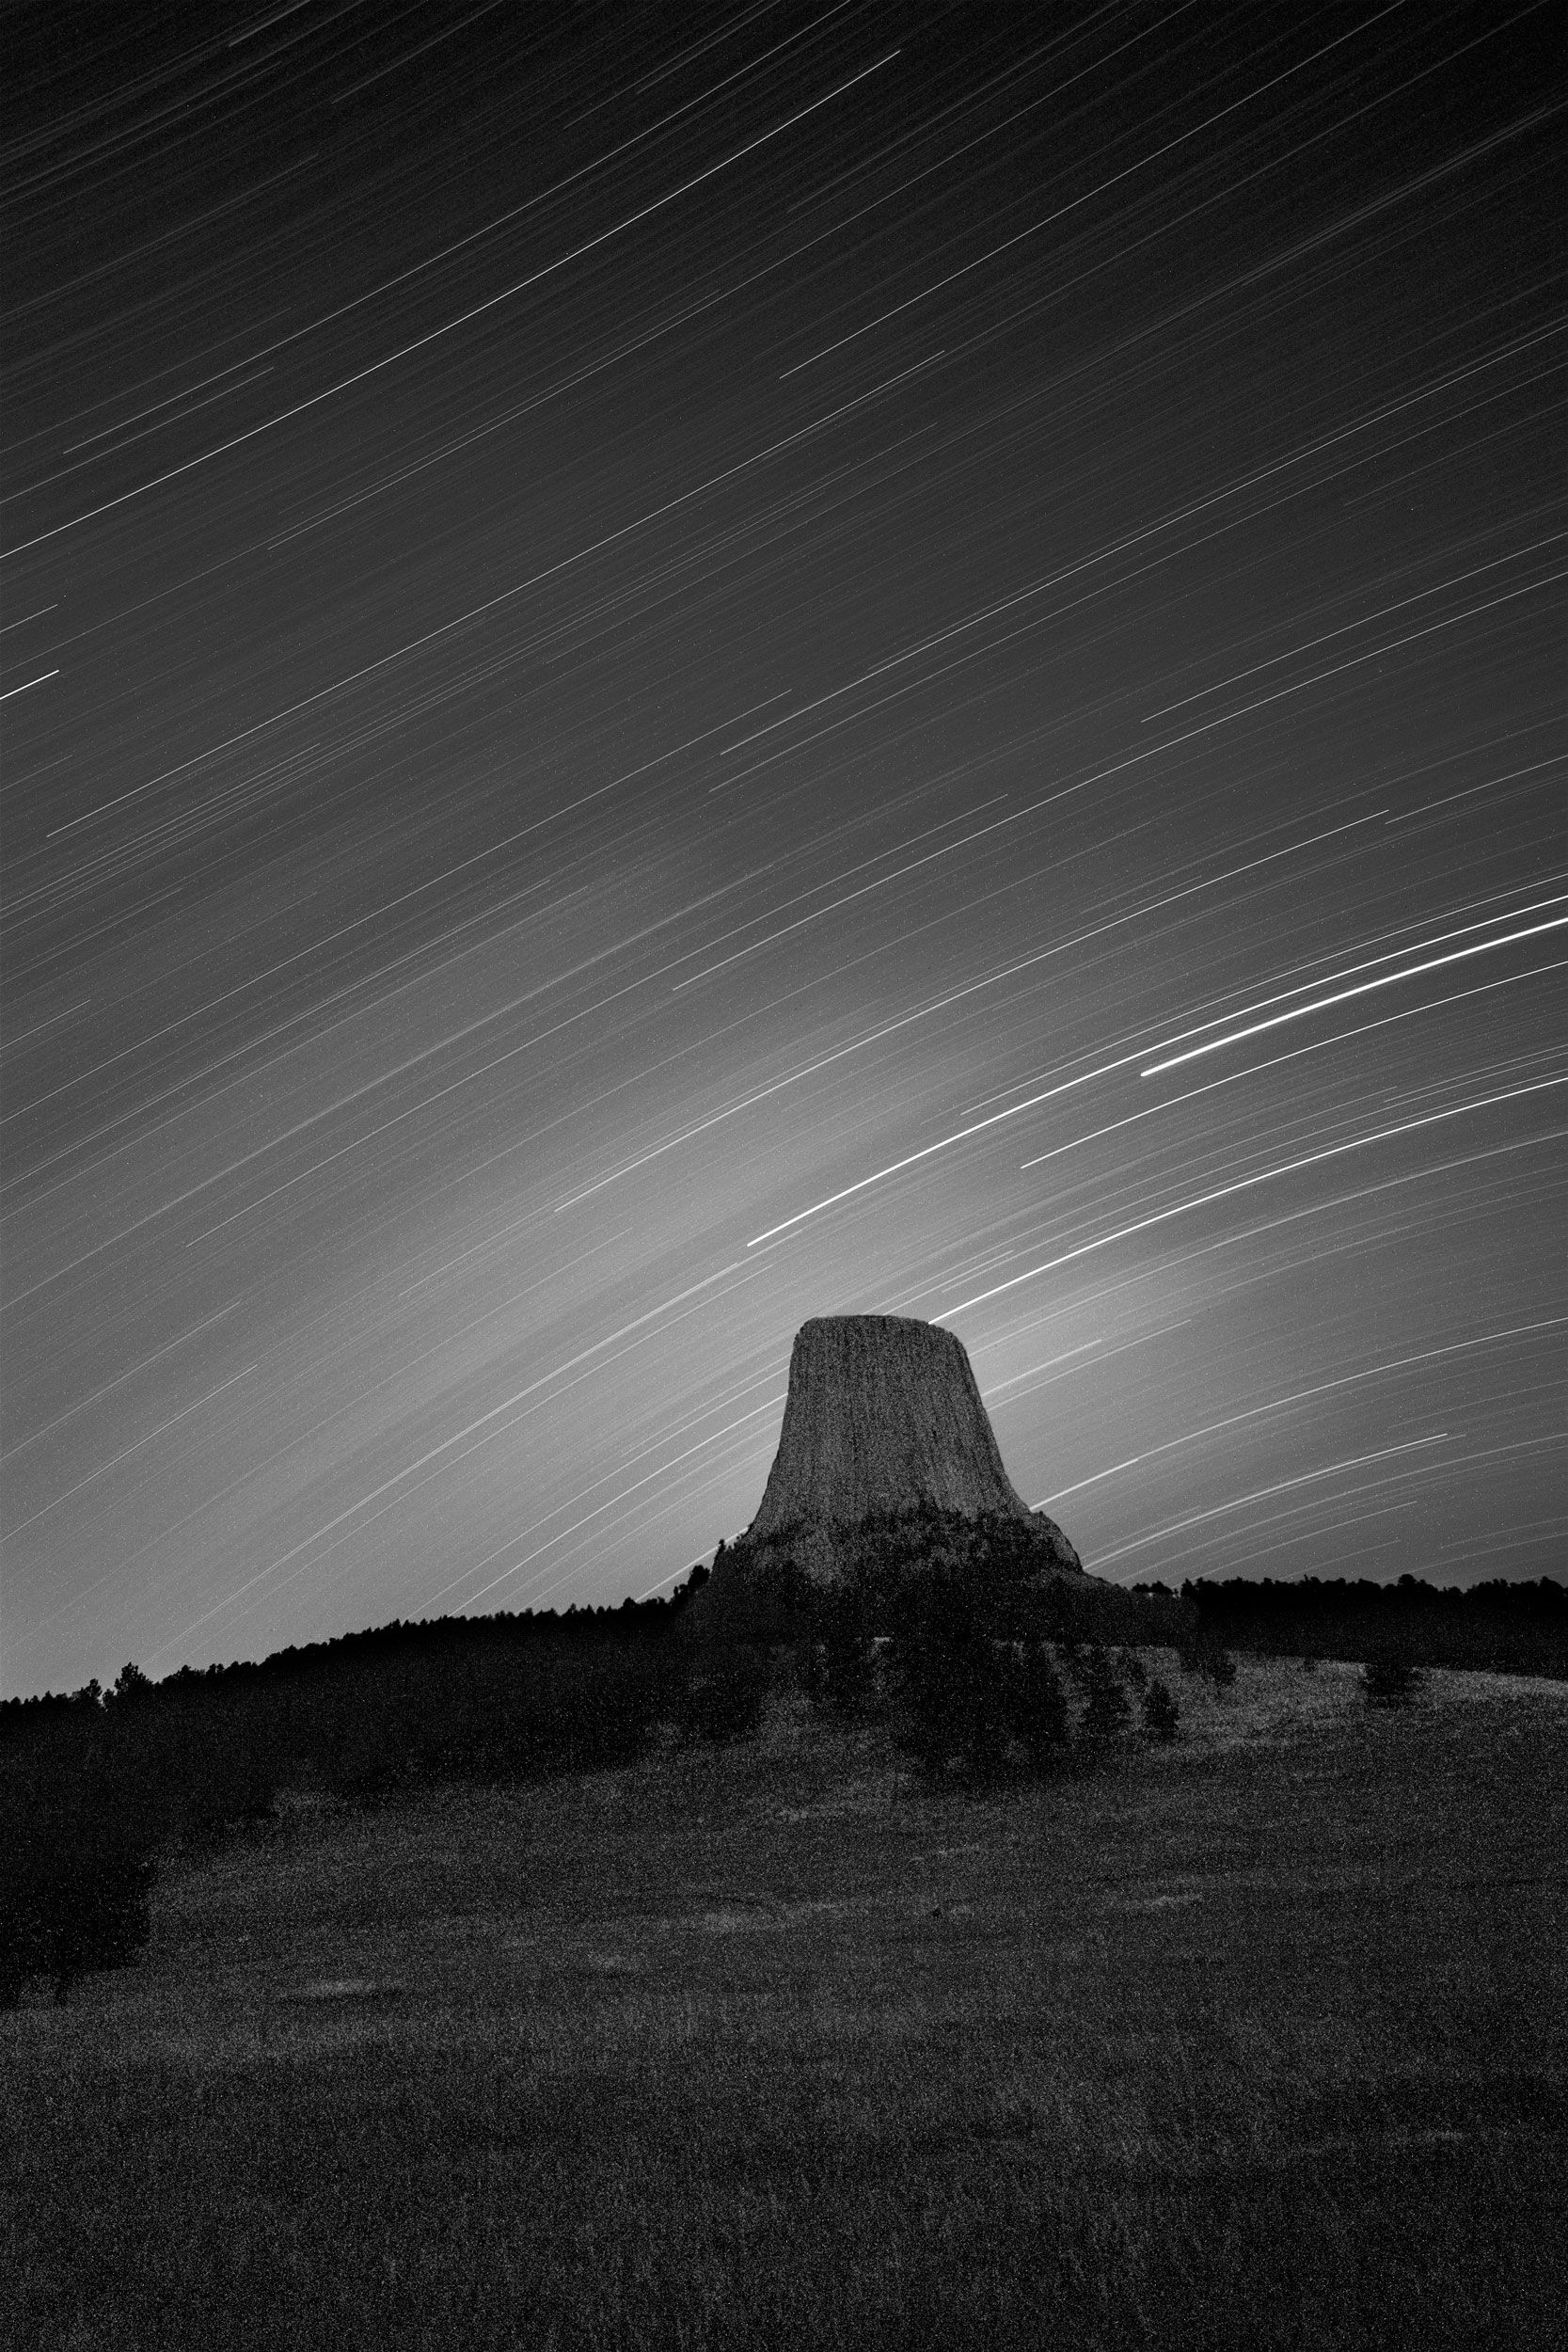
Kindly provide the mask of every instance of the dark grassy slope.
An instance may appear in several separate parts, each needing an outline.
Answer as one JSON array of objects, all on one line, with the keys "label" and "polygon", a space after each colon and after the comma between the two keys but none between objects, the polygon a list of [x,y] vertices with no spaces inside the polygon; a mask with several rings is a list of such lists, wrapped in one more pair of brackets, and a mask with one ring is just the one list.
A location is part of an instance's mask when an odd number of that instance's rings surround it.
[{"label": "dark grassy slope", "polygon": [[80,2344],[517,2345],[1546,2344],[1561,2320],[1568,2223],[1568,1937],[1561,1824],[1568,1810],[1568,1712],[1560,1700],[1433,1697],[1402,1720],[1365,1709],[1349,1672],[1246,1663],[1227,1698],[1192,1694],[1189,1739],[1109,1773],[982,1801],[918,1792],[873,1733],[806,1732],[732,1751],[665,1754],[616,1773],[510,1792],[453,1791],[368,1811],[304,1811],[165,1880],[146,1966],[84,1986],[78,2009],[29,2008],[0,2021],[7,2126],[5,2250],[20,2341]]}]

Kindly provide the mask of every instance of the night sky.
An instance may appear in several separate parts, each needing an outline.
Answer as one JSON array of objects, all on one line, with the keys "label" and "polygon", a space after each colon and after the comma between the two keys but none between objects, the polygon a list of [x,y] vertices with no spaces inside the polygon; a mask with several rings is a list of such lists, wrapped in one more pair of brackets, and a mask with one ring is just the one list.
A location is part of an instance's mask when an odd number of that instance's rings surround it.
[{"label": "night sky", "polygon": [[610,8],[298,0],[285,6],[9,11],[4,437],[3,1665],[6,1695],[265,1652],[416,1614],[601,1604],[664,1588],[755,1512],[780,1429],[792,1334],[808,1315],[879,1311],[942,1321],[965,1342],[1013,1481],[1109,1579],[1561,1573],[1568,1111],[1564,89],[1557,8],[1160,6]]}]

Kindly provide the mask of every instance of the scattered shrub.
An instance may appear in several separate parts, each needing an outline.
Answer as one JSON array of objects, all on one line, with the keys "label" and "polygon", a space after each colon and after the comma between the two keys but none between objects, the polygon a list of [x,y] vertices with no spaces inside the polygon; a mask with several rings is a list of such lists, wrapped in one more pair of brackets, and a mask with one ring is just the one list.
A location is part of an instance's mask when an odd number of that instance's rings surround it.
[{"label": "scattered shrub", "polygon": [[1176,1738],[1180,1713],[1177,1702],[1164,1681],[1157,1677],[1149,1682],[1143,1695],[1142,1710],[1145,1726],[1151,1737],[1167,1743]]},{"label": "scattered shrub", "polygon": [[834,1591],[821,1604],[808,1678],[810,1695],[819,1711],[840,1720],[859,1720],[875,1711],[882,1693],[875,1623],[859,1592]]},{"label": "scattered shrub", "polygon": [[1233,1656],[1207,1629],[1200,1629],[1195,1639],[1180,1652],[1180,1662],[1184,1673],[1211,1682],[1217,1695],[1222,1695],[1236,1681],[1237,1666]]},{"label": "scattered shrub", "polygon": [[586,1661],[582,1672],[574,1758],[578,1769],[605,1770],[631,1762],[643,1751],[658,1721],[669,1719],[673,1695],[679,1690],[682,1661],[673,1644],[666,1656],[651,1650],[610,1651]]},{"label": "scattered shrub", "polygon": [[1043,1642],[1024,1646],[1018,1662],[1016,1729],[1026,1758],[1037,1773],[1058,1769],[1070,1752],[1070,1726],[1067,1696],[1050,1653]]},{"label": "scattered shrub", "polygon": [[28,1978],[40,1974],[53,1980],[55,2003],[64,2004],[71,1985],[86,1974],[132,1964],[150,1936],[150,1899],[156,1868],[144,1831],[103,1807],[6,1808],[0,1828],[6,1851],[4,1883],[0,1889],[0,2007],[16,2007]]},{"label": "scattered shrub", "polygon": [[984,1781],[998,1777],[1005,1766],[1013,1711],[1008,1703],[1011,1660],[997,1644],[976,1597],[956,1572],[934,1568],[905,1595],[903,1621],[895,1627],[890,1654],[893,1683],[898,1704],[895,1738],[936,1777],[956,1770],[966,1778]]},{"label": "scattered shrub", "polygon": [[1105,1749],[1126,1731],[1132,1715],[1127,1692],[1117,1664],[1097,1645],[1091,1645],[1084,1657],[1080,1670],[1080,1681],[1085,1699],[1079,1722],[1079,1741],[1092,1754]]},{"label": "scattered shrub", "polygon": [[677,1715],[682,1735],[687,1740],[728,1743],[751,1736],[760,1724],[772,1687],[772,1663],[768,1651],[751,1645],[705,1649],[695,1658]]},{"label": "scattered shrub", "polygon": [[1407,1707],[1415,1701],[1426,1680],[1426,1672],[1402,1654],[1387,1653],[1370,1660],[1363,1668],[1361,1685],[1368,1705],[1388,1708]]}]

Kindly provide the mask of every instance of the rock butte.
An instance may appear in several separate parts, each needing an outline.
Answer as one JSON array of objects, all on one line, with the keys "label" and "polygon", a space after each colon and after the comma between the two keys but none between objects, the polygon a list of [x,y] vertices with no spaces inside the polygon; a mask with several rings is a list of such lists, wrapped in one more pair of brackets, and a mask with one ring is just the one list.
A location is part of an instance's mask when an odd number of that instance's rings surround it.
[{"label": "rock butte", "polygon": [[1028,1523],[1042,1538],[1042,1567],[1079,1576],[1085,1573],[1075,1549],[1053,1519],[1030,1509],[1009,1481],[963,1344],[953,1332],[926,1322],[898,1316],[849,1315],[815,1318],[801,1326],[793,1345],[787,1399],[779,1444],[759,1511],[739,1544],[744,1552],[789,1551],[816,1581],[833,1581],[848,1532],[870,1515],[909,1511],[923,1504],[973,1518],[990,1514]]}]

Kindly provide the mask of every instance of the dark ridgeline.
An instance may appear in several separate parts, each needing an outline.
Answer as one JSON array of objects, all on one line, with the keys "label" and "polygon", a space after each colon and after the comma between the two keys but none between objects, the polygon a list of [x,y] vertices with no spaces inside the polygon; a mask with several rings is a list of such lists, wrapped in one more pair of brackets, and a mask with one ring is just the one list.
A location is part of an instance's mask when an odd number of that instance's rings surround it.
[{"label": "dark ridgeline", "polygon": [[284,1789],[362,1803],[443,1783],[513,1784],[626,1763],[645,1750],[662,1723],[682,1721],[689,1672],[675,1631],[691,1585],[669,1599],[599,1610],[391,1625],[252,1661],[182,1672],[155,1684],[128,1665],[106,1694],[94,1682],[77,1693],[0,1703],[0,2010],[18,2001],[28,1979],[46,1979],[61,2002],[81,1974],[133,1962],[146,1942],[157,1857],[174,1848],[201,1848],[246,1822],[264,1830]]},{"label": "dark ridgeline", "polygon": [[[1568,1585],[1550,1578],[1520,1582],[1496,1579],[1463,1587],[1433,1585],[1407,1574],[1393,1584],[1340,1579],[1188,1581],[1180,1597],[1196,1612],[1204,1641],[1256,1654],[1361,1661],[1402,1660],[1411,1666],[1568,1677]],[[1164,1586],[1137,1588],[1160,1596]]]}]

